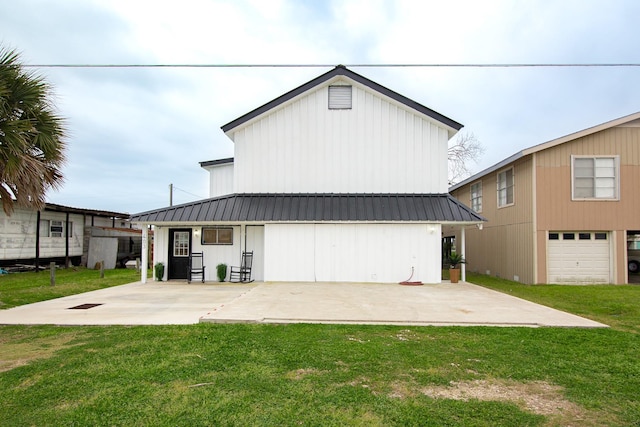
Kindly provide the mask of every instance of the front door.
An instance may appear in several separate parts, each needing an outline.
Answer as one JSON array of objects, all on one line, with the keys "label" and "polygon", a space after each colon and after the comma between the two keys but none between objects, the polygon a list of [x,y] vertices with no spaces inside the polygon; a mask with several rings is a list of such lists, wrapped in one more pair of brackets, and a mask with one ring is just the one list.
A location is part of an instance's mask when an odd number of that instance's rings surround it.
[{"label": "front door", "polygon": [[169,229],[169,252],[168,279],[187,279],[189,257],[191,245],[191,229]]}]

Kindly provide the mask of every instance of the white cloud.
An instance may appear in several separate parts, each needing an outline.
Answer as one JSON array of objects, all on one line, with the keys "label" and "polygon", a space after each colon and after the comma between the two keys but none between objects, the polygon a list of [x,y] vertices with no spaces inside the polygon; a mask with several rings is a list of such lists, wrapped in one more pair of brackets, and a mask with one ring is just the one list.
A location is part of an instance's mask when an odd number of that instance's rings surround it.
[{"label": "white cloud", "polygon": [[[329,64],[384,63],[635,62],[635,43],[640,34],[634,18],[640,14],[640,3],[633,0],[538,0],[534,2],[455,0],[445,1],[401,0],[337,0],[317,1],[273,0],[189,0],[180,2],[136,0],[42,2],[37,0],[0,3],[0,41],[23,50],[28,63],[52,63]],[[219,127],[328,70],[324,68],[246,68],[156,69],[47,69],[43,71],[55,86],[62,114],[68,117],[72,131],[66,184],[62,192],[49,195],[53,202],[84,207],[136,212],[166,205],[169,184],[206,197],[207,176],[197,162],[230,156],[234,147]],[[487,166],[525,147],[638,110],[639,91],[635,69],[358,68],[353,70],[460,122],[486,145],[487,151],[479,167]],[[176,193],[182,203],[192,196]]]}]

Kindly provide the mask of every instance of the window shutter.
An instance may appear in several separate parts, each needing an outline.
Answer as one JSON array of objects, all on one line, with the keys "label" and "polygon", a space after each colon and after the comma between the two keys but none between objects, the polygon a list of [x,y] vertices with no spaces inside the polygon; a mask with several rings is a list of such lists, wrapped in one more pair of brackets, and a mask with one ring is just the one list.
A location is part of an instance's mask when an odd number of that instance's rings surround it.
[{"label": "window shutter", "polygon": [[329,109],[352,109],[352,86],[329,86]]}]

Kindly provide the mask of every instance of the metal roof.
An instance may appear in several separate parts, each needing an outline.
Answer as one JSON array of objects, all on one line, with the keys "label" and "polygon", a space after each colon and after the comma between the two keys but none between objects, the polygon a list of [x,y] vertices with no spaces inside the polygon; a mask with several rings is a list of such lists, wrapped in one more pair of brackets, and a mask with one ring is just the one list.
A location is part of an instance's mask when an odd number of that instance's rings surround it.
[{"label": "metal roof", "polygon": [[351,222],[456,222],[479,223],[487,220],[448,194],[232,194],[225,196],[139,213],[132,215],[132,221],[158,224],[188,222],[192,223],[207,222]]},{"label": "metal roof", "polygon": [[130,214],[126,213],[91,209],[71,207],[57,204],[50,203],[46,203],[44,210],[51,211],[64,212],[96,216],[103,217],[125,219],[130,219]]},{"label": "metal roof", "polygon": [[225,133],[274,108],[307,91],[337,76],[344,76],[372,89],[401,103],[457,131],[461,129],[463,125],[421,104],[387,88],[369,79],[348,69],[343,65],[338,65],[333,69],[263,105],[244,115],[220,127]]}]

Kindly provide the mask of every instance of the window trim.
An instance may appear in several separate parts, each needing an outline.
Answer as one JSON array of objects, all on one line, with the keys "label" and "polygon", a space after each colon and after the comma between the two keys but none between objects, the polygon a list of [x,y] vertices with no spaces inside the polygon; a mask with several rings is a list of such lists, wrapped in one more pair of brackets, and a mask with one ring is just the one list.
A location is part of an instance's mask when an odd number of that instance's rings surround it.
[{"label": "window trim", "polygon": [[38,237],[50,237],[50,225],[51,221],[48,219],[41,219],[40,222],[40,236]]},{"label": "window trim", "polygon": [[50,220],[49,223],[49,236],[55,238],[60,238],[65,237],[65,232],[64,221],[60,220]]},{"label": "window trim", "polygon": [[[515,170],[513,166],[499,171],[496,175],[496,193],[497,199],[496,203],[498,208],[503,208],[515,205]],[[504,173],[505,174],[510,170],[511,172],[511,176],[512,200],[509,204],[508,197],[505,204],[500,205],[500,175]],[[509,187],[508,183],[504,190],[507,191]]]},{"label": "window trim", "polygon": [[[571,201],[620,201],[620,155],[611,155],[571,155],[570,163],[571,171]],[[597,159],[614,159],[614,171],[615,175],[614,179],[615,185],[613,197],[595,197],[595,190],[594,193],[594,197],[577,197],[575,194],[576,187],[575,186],[575,159],[593,159],[594,161]]]},{"label": "window trim", "polygon": [[[203,226],[201,232],[201,245],[213,245],[232,246],[234,243],[234,228],[231,226]],[[226,242],[220,243],[218,231],[220,230],[231,230],[231,242]],[[205,230],[216,230],[216,238],[214,242],[205,242]]]},{"label": "window trim", "polygon": [[[471,184],[469,188],[470,194],[470,205],[471,209],[478,213],[482,213],[483,197],[483,183],[481,180],[475,182]],[[474,199],[474,195],[473,188],[474,186],[479,186],[479,194]],[[475,200],[479,206],[479,210],[473,205]]]},{"label": "window trim", "polygon": [[[184,258],[189,256],[191,250],[190,246],[191,246],[190,232],[185,230],[177,230],[173,232],[173,246],[171,249],[173,258]],[[180,236],[180,238],[177,237]]]}]

